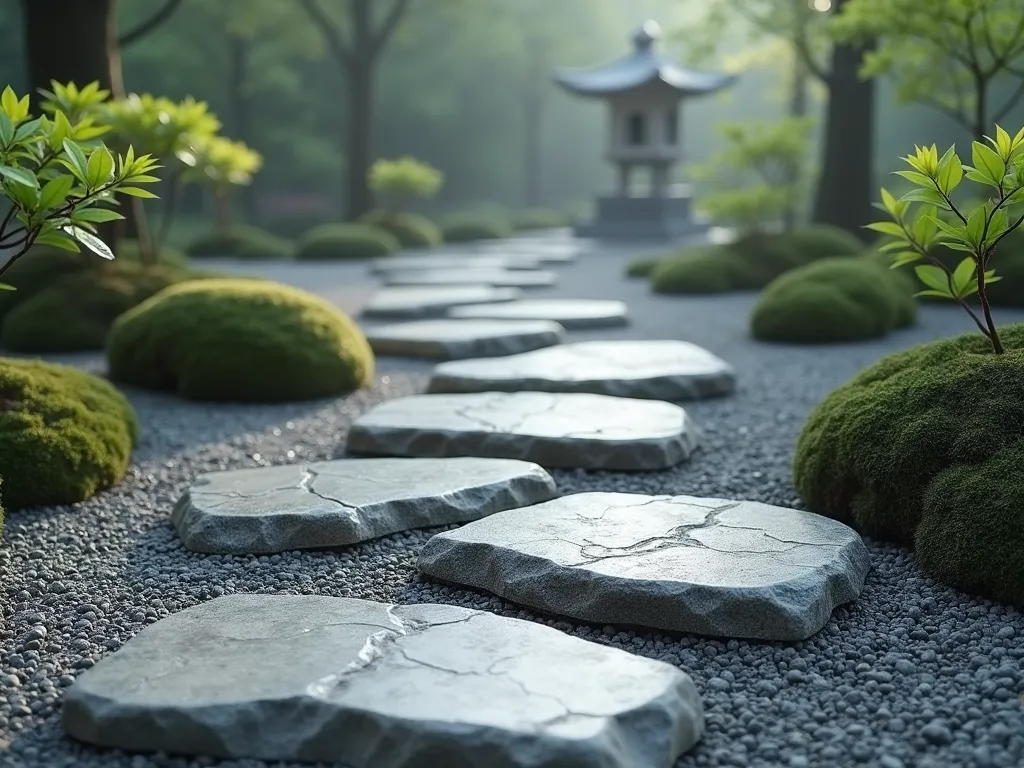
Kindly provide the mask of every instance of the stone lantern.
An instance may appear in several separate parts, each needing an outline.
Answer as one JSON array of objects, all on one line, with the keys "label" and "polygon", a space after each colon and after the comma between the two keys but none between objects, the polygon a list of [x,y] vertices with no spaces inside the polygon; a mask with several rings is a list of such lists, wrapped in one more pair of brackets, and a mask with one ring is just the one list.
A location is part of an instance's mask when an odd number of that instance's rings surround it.
[{"label": "stone lantern", "polygon": [[[610,63],[591,68],[562,70],[556,74],[556,82],[569,92],[587,97],[604,99],[608,106],[609,127],[607,159],[618,167],[618,194],[598,198],[596,220],[576,228],[580,236],[607,239],[674,239],[697,231],[700,227],[691,217],[689,191],[676,191],[670,183],[672,169],[682,158],[680,106],[683,99],[711,94],[733,83],[736,76],[705,73],[686,69],[664,58],[655,48],[662,31],[655,21],[647,21],[634,33],[634,53]],[[634,171],[647,170],[649,178],[645,195],[635,194]]]}]

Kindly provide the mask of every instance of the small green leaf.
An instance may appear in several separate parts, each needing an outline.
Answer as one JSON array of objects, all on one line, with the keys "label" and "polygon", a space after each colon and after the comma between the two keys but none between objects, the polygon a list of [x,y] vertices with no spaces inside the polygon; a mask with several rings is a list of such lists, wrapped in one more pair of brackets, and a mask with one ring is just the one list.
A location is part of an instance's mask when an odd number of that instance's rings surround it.
[{"label": "small green leaf", "polygon": [[974,169],[968,169],[964,177],[972,181],[997,188],[999,187],[999,183],[993,180],[986,175]]},{"label": "small green leaf", "polygon": [[933,265],[920,265],[915,268],[915,272],[920,280],[928,287],[937,291],[943,292],[943,295],[952,296],[950,290],[949,277],[944,269]]},{"label": "small green leaf", "polygon": [[89,184],[95,189],[106,184],[112,178],[114,167],[114,161],[108,150],[102,145],[91,153],[87,162],[87,175]]},{"label": "small green leaf", "polygon": [[968,218],[966,229],[967,239],[970,244],[976,247],[981,245],[987,217],[986,206],[980,206],[974,210]]},{"label": "small green leaf", "polygon": [[107,260],[114,260],[114,255],[110,249],[101,239],[79,227],[73,226],[68,226],[63,229],[80,243],[101,257]]},{"label": "small green leaf", "polygon": [[940,161],[938,181],[940,189],[948,196],[960,183],[964,174],[962,164],[958,156],[953,152],[951,158],[944,164]]},{"label": "small green leaf", "polygon": [[88,171],[87,166],[88,162],[83,151],[79,146],[69,139],[65,138],[63,144],[69,166],[81,182],[88,184]]},{"label": "small green leaf", "polygon": [[15,287],[5,283],[0,282],[0,290],[5,291],[13,291],[17,290]]},{"label": "small green leaf", "polygon": [[933,297],[953,299],[955,298],[948,290],[944,291],[934,290],[923,290],[914,294],[914,297],[923,297],[928,296]]},{"label": "small green leaf", "polygon": [[922,189],[912,190],[900,198],[900,202],[921,202],[940,207],[944,209],[948,209],[948,205],[942,195],[937,191],[933,189]]},{"label": "small green leaf", "polygon": [[1006,165],[1002,158],[991,148],[979,142],[972,142],[972,161],[976,171],[997,184],[1001,182],[1006,172]]},{"label": "small green leaf", "polygon": [[996,125],[996,137],[993,143],[1000,156],[1004,161],[1009,159],[1012,149],[1012,140],[1008,133],[1000,126]]},{"label": "small green leaf", "polygon": [[134,197],[150,199],[157,199],[158,196],[144,189],[136,187],[116,187],[115,190],[118,193]]},{"label": "small green leaf", "polygon": [[40,197],[40,208],[47,210],[59,207],[66,201],[69,193],[74,185],[74,178],[65,174],[52,179],[44,185]]},{"label": "small green leaf", "polygon": [[27,169],[4,165],[0,165],[0,175],[18,184],[35,189],[38,188],[38,180],[33,172]]},{"label": "small green leaf", "polygon": [[905,238],[905,233],[903,229],[900,225],[893,222],[876,222],[864,226],[867,229],[888,235]]},{"label": "small green leaf", "polygon": [[881,191],[882,204],[884,209],[895,216],[897,212],[896,208],[897,202],[894,196],[883,187]]},{"label": "small green leaf", "polygon": [[894,255],[894,261],[890,268],[895,268],[919,261],[922,257],[921,253],[914,251],[904,251]]},{"label": "small green leaf", "polygon": [[75,241],[68,236],[58,232],[48,232],[37,237],[34,243],[38,244],[47,245],[71,252],[79,253],[80,249]]},{"label": "small green leaf", "polygon": [[112,221],[121,220],[125,218],[122,214],[112,210],[101,208],[84,208],[73,211],[72,218],[75,222],[108,223]]},{"label": "small green leaf", "polygon": [[964,287],[968,285],[974,277],[977,269],[977,263],[973,257],[967,257],[960,262],[952,274],[952,283],[954,292],[958,295],[962,295]]},{"label": "small green leaf", "polygon": [[43,122],[43,118],[39,118],[23,123],[16,130],[13,138],[15,142],[23,141],[36,133],[40,128]]},{"label": "small green leaf", "polygon": [[921,173],[913,171],[896,171],[895,174],[904,178],[920,186],[928,188],[934,188],[934,183],[931,178]]},{"label": "small green leaf", "polygon": [[6,147],[12,142],[15,132],[14,123],[5,112],[0,111],[0,144]]}]

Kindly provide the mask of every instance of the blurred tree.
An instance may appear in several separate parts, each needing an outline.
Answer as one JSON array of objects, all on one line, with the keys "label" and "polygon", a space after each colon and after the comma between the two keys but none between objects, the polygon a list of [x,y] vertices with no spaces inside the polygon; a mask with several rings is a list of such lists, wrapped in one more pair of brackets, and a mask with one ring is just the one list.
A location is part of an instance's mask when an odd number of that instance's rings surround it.
[{"label": "blurred tree", "polygon": [[[942,112],[969,131],[973,139],[980,142],[1024,97],[1024,6],[1018,0],[911,0],[848,0],[831,27],[837,39],[857,43],[877,38],[878,46],[865,57],[860,73],[867,78],[883,75],[895,78],[898,97],[904,101],[917,101]],[[993,103],[993,87],[1001,81],[1011,81],[1014,87],[1009,94]]]}]

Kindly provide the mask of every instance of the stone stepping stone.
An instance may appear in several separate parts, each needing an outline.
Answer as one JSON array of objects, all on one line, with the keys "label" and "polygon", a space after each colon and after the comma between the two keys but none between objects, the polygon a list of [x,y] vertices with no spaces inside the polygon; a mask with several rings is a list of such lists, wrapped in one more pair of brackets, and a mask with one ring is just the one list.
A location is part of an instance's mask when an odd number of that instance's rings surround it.
[{"label": "stone stepping stone", "polygon": [[420,552],[419,569],[437,579],[484,590],[529,607],[598,624],[640,625],[655,629],[723,637],[793,642],[811,637],[825,625],[835,607],[858,596],[871,563],[867,550],[857,532],[836,521],[810,513],[748,501],[607,493],[581,493],[520,510],[508,511],[433,537]]},{"label": "stone stepping stone", "polygon": [[622,301],[575,299],[526,299],[495,306],[485,303],[452,305],[448,312],[449,317],[464,319],[497,319],[548,320],[557,322],[567,329],[582,329],[624,326],[629,323],[627,306]]},{"label": "stone stepping stone", "polygon": [[666,469],[688,459],[699,441],[696,427],[683,409],[670,403],[586,394],[558,394],[522,392],[411,396],[384,402],[359,418],[350,429],[346,447],[349,453],[421,457],[474,456],[520,459],[555,468],[580,468],[631,471]]},{"label": "stone stepping stone", "polygon": [[510,355],[559,344],[565,339],[565,331],[559,324],[549,321],[488,321],[437,319],[383,326],[363,330],[377,356],[417,357],[438,360],[454,360],[468,358],[485,358]]},{"label": "stone stepping stone", "polygon": [[202,474],[172,510],[172,521],[185,546],[192,551],[217,554],[262,554],[301,549],[345,546],[410,529],[461,523],[513,507],[545,501],[557,495],[553,479],[539,466],[527,462],[493,459],[451,458],[443,459],[353,459]]},{"label": "stone stepping stone", "polygon": [[375,274],[383,274],[413,270],[434,269],[461,269],[465,268],[484,269],[532,270],[540,268],[540,260],[524,255],[509,255],[505,256],[494,254],[425,254],[416,256],[399,256],[379,257],[371,262],[371,272]]},{"label": "stone stepping stone", "polygon": [[701,347],[683,341],[594,341],[575,343],[508,356],[497,360],[469,359],[443,363],[435,368],[427,391],[434,393],[506,391],[586,392],[615,396],[672,401],[701,399],[729,394],[735,390],[735,374],[731,366]]},{"label": "stone stepping stone", "polygon": [[229,595],[194,606],[149,625],[123,647],[80,675],[63,698],[62,719],[65,732],[81,741],[131,752],[163,752],[216,758],[322,762],[356,768],[483,768],[525,766],[667,768],[703,736],[704,711],[692,679],[675,666],[577,638],[540,624],[447,605],[391,605],[349,598],[284,595]]},{"label": "stone stepping stone", "polygon": [[389,272],[382,276],[382,280],[386,286],[432,286],[485,285],[523,288],[555,286],[558,278],[555,272],[539,270],[479,269],[466,267],[462,268]]},{"label": "stone stepping stone", "polygon": [[477,252],[485,254],[520,255],[527,255],[543,263],[550,264],[564,264],[574,262],[582,251],[582,247],[573,243],[565,243],[536,239],[522,238],[522,239],[486,242],[480,243]]},{"label": "stone stepping stone", "polygon": [[484,305],[488,303],[512,302],[522,297],[522,290],[515,288],[501,288],[484,285],[466,286],[436,287],[395,287],[382,289],[376,293],[362,311],[361,316],[367,319],[413,319],[444,315],[447,310],[460,305]]}]

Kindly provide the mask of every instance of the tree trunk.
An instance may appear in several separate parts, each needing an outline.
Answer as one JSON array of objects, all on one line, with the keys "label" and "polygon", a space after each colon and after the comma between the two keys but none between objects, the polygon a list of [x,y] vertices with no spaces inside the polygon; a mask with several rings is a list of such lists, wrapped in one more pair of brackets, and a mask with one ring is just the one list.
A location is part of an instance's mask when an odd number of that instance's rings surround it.
[{"label": "tree trunk", "polygon": [[[806,117],[808,110],[808,93],[810,82],[810,77],[807,64],[797,51],[793,52],[793,66],[790,98],[788,108],[788,115],[793,118],[801,118]],[[788,233],[796,227],[798,210],[796,203],[783,212],[783,230]],[[801,183],[801,166],[798,164],[787,177],[786,182],[795,186]]]},{"label": "tree trunk", "polygon": [[[227,88],[227,96],[229,123],[233,138],[251,145],[251,101],[247,90],[251,56],[251,40],[235,35],[229,35],[229,54]],[[249,184],[242,188],[240,197],[243,211],[246,219],[252,221],[256,216],[256,197],[254,184]]]},{"label": "tree trunk", "polygon": [[354,221],[372,209],[373,201],[368,179],[371,160],[371,138],[373,121],[374,83],[375,67],[371,58],[358,54],[349,72],[348,129],[346,136],[346,214],[348,219]]},{"label": "tree trunk", "polygon": [[[815,201],[813,216],[815,222],[840,227],[868,241],[870,233],[862,228],[876,217],[872,208],[874,157],[874,80],[861,80],[859,72],[866,47],[835,44],[833,49],[823,153],[824,158]],[[837,0],[835,12],[839,12],[847,0]]]}]

